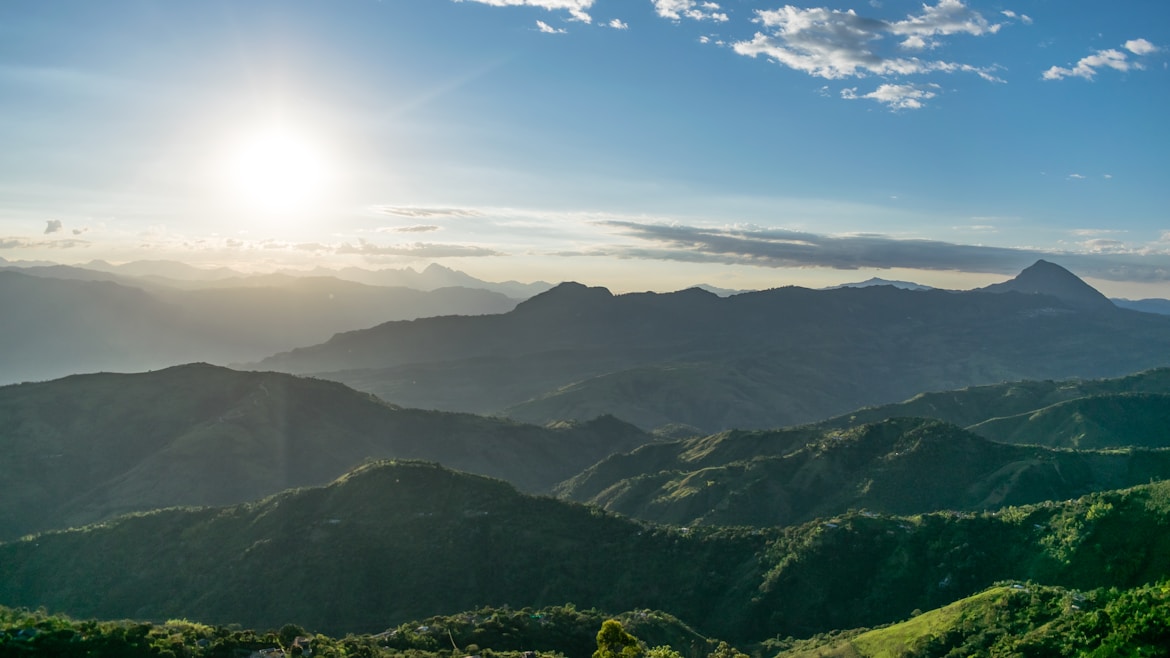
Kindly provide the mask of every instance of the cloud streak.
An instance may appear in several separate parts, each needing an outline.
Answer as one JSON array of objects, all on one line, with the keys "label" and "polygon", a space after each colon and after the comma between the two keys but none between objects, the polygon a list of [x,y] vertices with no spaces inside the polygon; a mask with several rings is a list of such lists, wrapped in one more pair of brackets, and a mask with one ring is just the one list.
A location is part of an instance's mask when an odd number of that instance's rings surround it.
[{"label": "cloud streak", "polygon": [[567,11],[573,20],[591,24],[592,19],[588,12],[594,4],[594,0],[465,0],[497,7],[521,7],[525,6],[541,8],[551,11]]},{"label": "cloud streak", "polygon": [[669,225],[610,220],[596,223],[651,245],[604,247],[586,254],[631,259],[672,260],[680,262],[738,264],[777,268],[827,268],[840,270],[905,268],[932,271],[947,271],[1012,274],[1041,258],[1056,258],[1085,276],[1122,281],[1170,281],[1170,253],[1128,249],[1115,241],[1101,240],[1082,245],[1089,253],[1043,251],[1035,249],[966,245],[927,239],[899,239],[873,234],[834,236],[779,229],[704,228],[673,224]]},{"label": "cloud streak", "polygon": [[[1083,58],[1070,68],[1052,66],[1041,75],[1044,80],[1059,80],[1071,77],[1079,77],[1089,81],[1094,80],[1098,72],[1103,69],[1111,69],[1121,72],[1127,72],[1133,70],[1141,70],[1145,68],[1141,62],[1130,60],[1128,53],[1115,49],[1104,49]],[[1157,52],[1161,49],[1145,39],[1134,39],[1126,42],[1123,47],[1131,54],[1143,56]]]},{"label": "cloud streak", "polygon": [[334,253],[367,256],[394,256],[416,258],[478,257],[497,256],[505,255],[503,253],[490,248],[474,245],[427,243],[418,242],[407,244],[378,245],[359,239],[357,244],[344,243],[334,249]]}]

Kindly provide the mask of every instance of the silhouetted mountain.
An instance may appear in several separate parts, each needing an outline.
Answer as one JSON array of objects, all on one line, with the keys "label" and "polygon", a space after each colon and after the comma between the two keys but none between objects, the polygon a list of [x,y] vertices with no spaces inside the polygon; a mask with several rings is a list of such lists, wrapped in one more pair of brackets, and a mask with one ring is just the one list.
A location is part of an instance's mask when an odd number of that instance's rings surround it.
[{"label": "silhouetted mountain", "polygon": [[1080,310],[1107,312],[1114,309],[1114,305],[1109,299],[1063,267],[1044,260],[1039,260],[1008,281],[987,286],[982,290],[995,293],[1012,292],[1052,296]]},{"label": "silhouetted mountain", "polygon": [[874,277],[861,282],[841,284],[835,286],[831,286],[825,289],[835,289],[847,287],[862,288],[867,287],[887,285],[908,290],[930,290],[934,288],[912,282],[882,279],[883,278]]},{"label": "silhouetted mountain", "polygon": [[267,627],[293,623],[328,633],[375,632],[409,620],[492,605],[517,608],[573,602],[583,608],[664,610],[709,636],[744,642],[880,624],[905,618],[912,610],[937,608],[1006,579],[1031,580],[1078,589],[1137,586],[1170,576],[1170,485],[1161,483],[1054,504],[1009,508],[995,514],[938,513],[905,518],[851,513],[784,529],[683,530],[647,526],[578,505],[520,494],[504,483],[417,463],[370,464],[326,487],[292,491],[253,504],[197,510],[170,510],[119,518],[106,524],[0,544],[0,600],[11,606],[44,607],[81,617],[179,619]]},{"label": "silhouetted mountain", "polygon": [[611,417],[551,429],[461,414],[401,409],[333,382],[298,378],[283,374],[242,372],[195,363],[150,373],[127,375],[81,375],[50,382],[0,387],[0,430],[5,458],[0,480],[0,540],[35,531],[99,521],[121,513],[178,505],[218,505],[250,500],[292,487],[324,484],[369,458],[418,458],[442,462],[458,469],[504,478],[529,491],[542,491],[614,452],[629,450],[653,438]]},{"label": "silhouetted mountain", "polygon": [[722,298],[701,290],[613,295],[606,290],[568,282],[522,303],[509,313],[471,318],[440,318],[388,323],[366,330],[340,334],[324,343],[263,359],[258,367],[330,377],[404,405],[507,414],[531,422],[591,418],[600,412],[612,413],[647,429],[679,422],[708,432],[728,428],[774,427],[809,422],[868,405],[896,402],[924,390],[942,390],[1009,380],[1115,376],[1170,363],[1170,318],[1097,306],[1085,300],[1098,294],[1061,268],[1038,263],[1016,281],[1063,295],[986,292],[910,291],[888,286],[818,290],[783,288]]},{"label": "silhouetted mountain", "polygon": [[1170,477],[1170,450],[1069,451],[994,443],[952,425],[925,419],[895,419],[838,432],[813,433],[810,428],[764,432],[730,432],[702,438],[645,446],[627,454],[611,456],[557,487],[561,495],[643,520],[684,525],[694,524],[771,526],[796,524],[857,509],[896,514],[914,514],[940,509],[972,511],[1071,498],[1095,491],[1116,489]]}]

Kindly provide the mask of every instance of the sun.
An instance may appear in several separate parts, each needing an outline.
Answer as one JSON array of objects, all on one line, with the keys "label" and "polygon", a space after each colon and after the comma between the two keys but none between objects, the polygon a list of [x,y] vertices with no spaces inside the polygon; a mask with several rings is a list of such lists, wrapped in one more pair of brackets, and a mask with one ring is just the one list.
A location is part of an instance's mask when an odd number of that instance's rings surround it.
[{"label": "sun", "polygon": [[303,209],[317,199],[323,191],[326,180],[326,162],[309,140],[288,129],[277,127],[257,132],[246,138],[235,148],[228,164],[228,178],[238,195],[253,208],[268,213],[291,213]]}]

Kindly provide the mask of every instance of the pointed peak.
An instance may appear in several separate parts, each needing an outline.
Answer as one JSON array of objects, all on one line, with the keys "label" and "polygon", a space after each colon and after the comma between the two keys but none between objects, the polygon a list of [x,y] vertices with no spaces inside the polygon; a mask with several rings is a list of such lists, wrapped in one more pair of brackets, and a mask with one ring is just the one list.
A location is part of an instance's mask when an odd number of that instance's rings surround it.
[{"label": "pointed peak", "polygon": [[981,290],[991,292],[1015,292],[1048,295],[1062,300],[1079,309],[1095,311],[1110,310],[1117,308],[1108,298],[1064,267],[1048,261],[1040,259],[1009,281],[988,286]]}]

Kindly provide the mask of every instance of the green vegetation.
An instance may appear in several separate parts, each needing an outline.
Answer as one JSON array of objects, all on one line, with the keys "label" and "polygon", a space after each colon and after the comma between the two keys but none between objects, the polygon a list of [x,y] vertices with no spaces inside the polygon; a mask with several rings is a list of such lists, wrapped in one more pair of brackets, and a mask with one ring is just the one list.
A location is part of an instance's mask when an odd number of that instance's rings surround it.
[{"label": "green vegetation", "polygon": [[331,634],[366,633],[414,619],[488,606],[556,606],[568,601],[589,609],[659,609],[691,625],[700,633],[743,645],[785,635],[801,636],[886,623],[957,600],[1008,578],[1076,588],[1135,587],[1170,576],[1170,482],[1090,495],[1072,501],[1012,507],[985,513],[940,512],[906,517],[855,511],[787,528],[679,528],[648,525],[575,504],[520,494],[504,482],[452,472],[434,465],[402,462],[369,464],[327,487],[298,490],[245,506],[153,512],[79,530],[48,533],[0,545],[0,600],[12,605],[45,606],[82,617],[186,618],[208,623],[274,627],[290,622]]},{"label": "green vegetation", "polygon": [[[579,611],[571,606],[518,610],[485,608],[456,615],[410,622],[378,634],[347,635],[339,638],[311,632],[289,623],[276,630],[258,631],[179,620],[160,622],[75,620],[65,616],[0,606],[0,658],[23,656],[110,658],[158,657],[163,658],[220,658],[254,656],[313,655],[329,658],[456,658],[469,654],[490,658],[519,658],[529,652],[542,658],[588,655],[593,639],[614,634],[614,627],[631,642],[620,655],[629,658],[644,654],[650,658],[699,658],[707,656],[714,645],[669,616],[653,611],[628,612],[612,619],[595,610]],[[653,636],[673,638],[674,646],[665,644],[644,651],[642,643],[624,630],[624,625]]]},{"label": "green vegetation", "polygon": [[1170,587],[1164,581],[1131,589],[1097,589],[1084,592],[1029,583],[1000,584],[974,596],[876,630],[860,629],[835,636],[770,644],[773,649],[788,645],[775,658],[847,657],[868,658],[890,657],[919,658],[950,656],[1164,656],[1170,643]]},{"label": "green vegetation", "polygon": [[1170,418],[1170,368],[1159,368],[1112,379],[1017,381],[940,392],[922,393],[904,402],[861,409],[817,424],[822,429],[841,429],[897,417],[933,418],[966,428],[989,439],[1002,442],[1069,448],[1100,448],[1134,446],[1153,447],[1170,447],[1170,440],[1165,431]]},{"label": "green vegetation", "polygon": [[997,507],[1067,499],[1095,491],[1117,489],[1170,477],[1170,449],[1063,450],[999,444],[940,421],[898,418],[837,431],[811,427],[751,432],[737,431],[673,442],[647,445],[626,454],[612,456],[558,486],[559,495],[647,521],[680,524],[775,526],[797,524],[858,509],[891,514],[916,514],[935,510],[986,511]]},{"label": "green vegetation", "polygon": [[653,438],[611,417],[548,428],[470,415],[403,409],[336,383],[273,373],[241,372],[203,364],[192,364],[149,373],[80,375],[50,382],[0,387],[0,444],[5,454],[0,474],[0,541],[29,533],[102,521],[118,514],[181,505],[224,505],[250,501],[295,487],[324,485],[370,458],[438,459],[454,468],[506,479],[527,491],[542,491],[615,451],[630,450]]}]

